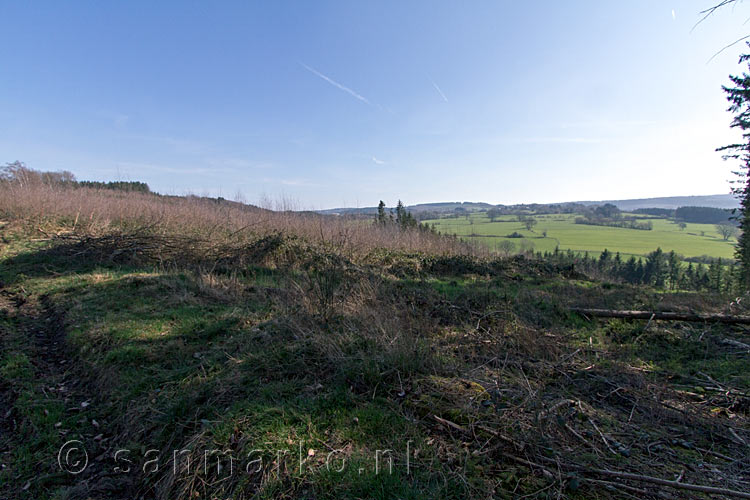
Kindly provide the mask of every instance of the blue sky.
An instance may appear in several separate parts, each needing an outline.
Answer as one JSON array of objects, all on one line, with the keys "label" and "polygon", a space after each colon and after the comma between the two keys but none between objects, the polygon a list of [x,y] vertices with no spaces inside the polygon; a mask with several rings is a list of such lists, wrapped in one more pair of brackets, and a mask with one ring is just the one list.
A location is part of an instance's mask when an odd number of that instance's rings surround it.
[{"label": "blue sky", "polygon": [[707,61],[721,48],[749,32],[750,6],[742,4],[718,13],[690,32],[711,0],[601,2],[592,0],[568,2],[367,2],[0,2],[4,38],[0,48],[0,162],[20,160],[39,170],[72,170],[80,180],[143,180],[159,192],[207,194],[256,202],[262,198],[286,198],[302,208],[375,205],[381,199],[391,206],[400,198],[409,204],[432,201],[541,202],[726,193],[733,165],[722,162],[715,148],[734,139],[720,86],[738,70],[740,44]]}]

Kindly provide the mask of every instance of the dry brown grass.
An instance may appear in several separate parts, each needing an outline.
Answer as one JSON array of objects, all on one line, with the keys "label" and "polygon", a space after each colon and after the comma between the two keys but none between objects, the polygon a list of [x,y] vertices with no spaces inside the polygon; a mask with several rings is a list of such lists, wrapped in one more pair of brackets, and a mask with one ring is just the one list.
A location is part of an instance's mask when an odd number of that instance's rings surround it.
[{"label": "dry brown grass", "polygon": [[48,228],[93,236],[140,231],[159,236],[179,236],[215,246],[242,246],[271,235],[280,235],[300,238],[310,243],[327,248],[352,260],[361,259],[377,249],[418,252],[434,255],[457,254],[478,254],[482,251],[454,239],[421,231],[403,231],[395,227],[379,227],[366,220],[287,211],[274,211],[237,203],[190,196],[181,197],[85,188],[70,188],[45,184],[28,185],[6,182],[0,184],[0,217],[10,220],[22,221],[29,229]]}]

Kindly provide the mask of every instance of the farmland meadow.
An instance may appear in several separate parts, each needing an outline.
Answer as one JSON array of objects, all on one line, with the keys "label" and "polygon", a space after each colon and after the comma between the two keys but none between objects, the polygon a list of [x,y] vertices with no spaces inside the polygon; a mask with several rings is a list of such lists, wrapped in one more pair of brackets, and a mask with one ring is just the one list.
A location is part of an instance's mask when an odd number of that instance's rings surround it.
[{"label": "farmland meadow", "polygon": [[[575,224],[576,214],[554,214],[533,216],[539,222],[532,230],[528,230],[513,216],[502,216],[492,222],[485,213],[474,213],[467,217],[424,220],[425,224],[433,225],[442,233],[459,235],[467,241],[480,242],[490,249],[497,251],[499,243],[504,240],[517,242],[520,247],[524,238],[535,251],[550,252],[556,248],[583,253],[587,252],[597,256],[606,249],[612,252],[618,252],[624,257],[636,256],[642,257],[659,247],[667,251],[673,250],[684,257],[710,256],[714,258],[733,259],[735,239],[724,240],[713,224],[688,223],[682,229],[677,221],[654,217],[649,218],[653,225],[652,231],[643,231],[620,228]],[[513,232],[522,235],[522,239],[506,237]]]}]

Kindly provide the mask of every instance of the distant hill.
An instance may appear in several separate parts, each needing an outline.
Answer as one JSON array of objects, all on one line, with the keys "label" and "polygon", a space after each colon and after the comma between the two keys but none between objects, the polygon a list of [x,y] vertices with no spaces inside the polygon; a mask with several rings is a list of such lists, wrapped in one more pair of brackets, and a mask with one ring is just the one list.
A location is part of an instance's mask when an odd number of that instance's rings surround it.
[{"label": "distant hill", "polygon": [[[488,203],[478,202],[437,202],[433,203],[428,203],[412,205],[405,207],[410,211],[415,213],[428,211],[441,212],[451,212],[460,207],[470,211],[478,211],[485,210],[497,206]],[[350,208],[339,208],[320,210],[318,213],[338,215],[374,215],[377,211],[377,207]]]},{"label": "distant hill", "polygon": [[[573,202],[583,205],[602,205],[606,203],[610,203],[625,211],[629,211],[641,208],[657,208],[674,209],[685,206],[696,206],[729,209],[737,208],[739,204],[736,198],[729,194],[718,194],[717,195],[681,196],[618,200],[587,201]],[[452,212],[457,208],[463,208],[469,211],[482,211],[496,206],[500,207],[504,206],[480,202],[435,202],[407,206],[408,210],[415,213],[424,212],[436,212],[441,213]],[[349,207],[320,210],[318,213],[336,215],[375,215],[377,207],[371,207],[353,208]],[[563,205],[568,203],[556,203],[551,205]]]},{"label": "distant hill", "polygon": [[606,203],[610,203],[615,205],[622,210],[627,211],[642,208],[657,208],[674,209],[686,206],[696,206],[728,209],[739,208],[738,200],[732,194],[718,194],[716,195],[690,196],[662,197],[637,199],[593,201],[582,201],[576,202],[585,205],[600,205]]}]

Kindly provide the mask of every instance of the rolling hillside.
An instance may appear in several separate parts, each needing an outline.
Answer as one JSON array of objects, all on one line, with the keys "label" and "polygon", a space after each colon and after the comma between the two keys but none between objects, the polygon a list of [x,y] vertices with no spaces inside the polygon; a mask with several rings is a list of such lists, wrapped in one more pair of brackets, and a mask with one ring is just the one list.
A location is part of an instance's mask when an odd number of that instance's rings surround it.
[{"label": "rolling hillside", "polygon": [[[701,206],[728,209],[738,208],[737,198],[729,194],[718,194],[716,195],[663,197],[653,198],[614,200],[568,202],[555,203],[550,205],[564,205],[573,203],[588,206],[610,203],[625,211],[634,210],[641,208],[664,208],[673,209],[683,206]],[[443,213],[453,212],[457,208],[463,208],[469,211],[482,211],[497,206],[505,206],[481,202],[435,202],[410,205],[405,208],[414,213],[431,211]],[[378,207],[346,207],[321,210],[318,213],[345,215],[362,215],[375,214]]]}]

